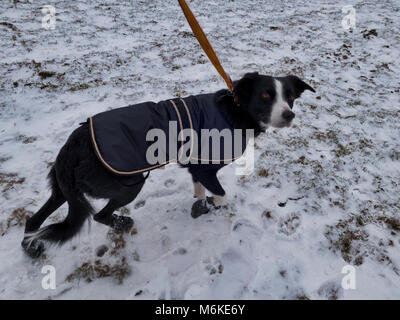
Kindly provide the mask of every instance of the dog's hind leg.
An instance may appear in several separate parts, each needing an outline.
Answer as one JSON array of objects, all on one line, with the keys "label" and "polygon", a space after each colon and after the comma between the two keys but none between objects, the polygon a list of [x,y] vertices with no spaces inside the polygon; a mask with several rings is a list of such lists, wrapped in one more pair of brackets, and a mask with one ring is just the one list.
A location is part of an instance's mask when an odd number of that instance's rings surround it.
[{"label": "dog's hind leg", "polygon": [[[67,201],[66,200],[60,189],[56,180],[56,174],[53,166],[48,176],[52,190],[52,194],[45,204],[40,208],[38,212],[28,219],[25,226],[25,234],[31,233],[39,229],[40,227],[47,218],[63,204]],[[41,255],[44,250],[44,247],[42,242],[36,240],[28,241],[25,237],[22,242],[22,246],[27,254],[32,258],[36,258]]]},{"label": "dog's hind leg", "polygon": [[114,211],[128,204],[134,200],[142,188],[144,184],[144,180],[138,184],[131,187],[125,192],[120,194],[126,196],[124,197],[114,198],[109,200],[108,204],[99,212],[94,216],[94,220],[98,222],[109,226],[116,230],[121,231],[129,231],[132,227],[134,223],[133,219],[129,217],[113,214]]},{"label": "dog's hind leg", "polygon": [[45,204],[40,208],[38,212],[28,219],[25,226],[25,233],[32,232],[38,230],[45,220],[64,203],[67,202],[59,187],[57,183],[55,174],[55,170],[56,169],[52,168],[49,174],[49,178],[52,190],[52,194]]},{"label": "dog's hind leg", "polygon": [[[83,157],[81,149],[85,150],[84,139],[81,138],[87,136],[87,131],[80,127],[71,134],[66,143],[61,149],[56,159],[56,161],[50,173],[50,179],[53,191],[53,196],[56,195],[49,203],[44,206],[44,210],[36,217],[27,223],[27,230],[29,231],[24,234],[24,238],[21,244],[25,252],[30,256],[34,258],[40,256],[44,249],[42,240],[61,245],[70,239],[81,230],[85,222],[91,215],[93,211],[92,207],[85,197],[84,193],[77,184],[75,172],[79,167]],[[69,207],[68,214],[64,221],[46,226],[39,229],[35,230],[45,219],[49,215],[66,200]]]},{"label": "dog's hind leg", "polygon": [[112,198],[105,207],[99,212],[94,216],[94,220],[98,222],[109,226],[116,230],[121,231],[129,231],[132,227],[134,223],[133,219],[129,217],[113,214],[114,211],[127,204],[132,201],[129,201],[125,203],[118,201]]}]

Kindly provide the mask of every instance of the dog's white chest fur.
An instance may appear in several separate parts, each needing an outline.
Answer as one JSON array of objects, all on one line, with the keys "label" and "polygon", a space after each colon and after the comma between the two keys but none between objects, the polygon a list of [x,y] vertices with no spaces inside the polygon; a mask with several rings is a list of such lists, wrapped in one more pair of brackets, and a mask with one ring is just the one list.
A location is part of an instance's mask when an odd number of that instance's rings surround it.
[{"label": "dog's white chest fur", "polygon": [[274,79],[275,87],[276,92],[275,101],[272,107],[270,119],[269,124],[270,125],[274,127],[281,127],[281,125],[284,121],[282,115],[284,111],[290,109],[288,103],[284,100],[283,87],[283,86],[280,80]]}]

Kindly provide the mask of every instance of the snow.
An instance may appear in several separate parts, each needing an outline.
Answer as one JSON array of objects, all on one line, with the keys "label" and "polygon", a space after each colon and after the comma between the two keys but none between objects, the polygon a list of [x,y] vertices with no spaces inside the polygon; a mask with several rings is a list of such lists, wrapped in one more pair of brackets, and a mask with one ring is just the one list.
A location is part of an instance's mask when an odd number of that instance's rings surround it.
[{"label": "snow", "polygon": [[[59,150],[75,127],[89,116],[108,109],[150,100],[157,101],[173,97],[215,91],[224,87],[224,83],[207,60],[193,37],[176,1],[123,1],[109,0],[65,1],[0,1],[0,133],[0,299],[348,299],[400,299],[400,262],[399,183],[400,171],[399,80],[400,25],[398,1],[373,2],[352,1],[356,14],[356,28],[352,33],[341,28],[342,9],[349,1],[193,1],[189,2],[230,76],[235,80],[250,71],[273,75],[297,74],[317,90],[316,94],[307,92],[295,103],[295,126],[283,130],[270,129],[256,141],[255,171],[249,176],[236,176],[234,165],[220,171],[220,179],[228,194],[228,206],[194,220],[190,216],[192,185],[189,173],[175,165],[153,172],[136,200],[122,210],[135,220],[135,232],[121,236],[92,220],[80,235],[62,247],[50,247],[43,258],[34,261],[25,256],[19,246],[23,236],[23,216],[37,211],[49,195],[45,177]],[[43,30],[41,8],[49,3],[58,10],[55,30]],[[50,264],[56,268],[56,290],[43,290],[41,268]],[[342,268],[350,263],[356,269],[356,290],[342,289]],[[46,224],[62,220],[68,210],[65,204],[47,220]],[[103,244],[110,248],[102,257],[96,257],[96,249]],[[42,71],[56,72],[45,80],[38,74]],[[99,210],[106,201],[92,201]],[[95,266],[110,267],[110,273]]]}]

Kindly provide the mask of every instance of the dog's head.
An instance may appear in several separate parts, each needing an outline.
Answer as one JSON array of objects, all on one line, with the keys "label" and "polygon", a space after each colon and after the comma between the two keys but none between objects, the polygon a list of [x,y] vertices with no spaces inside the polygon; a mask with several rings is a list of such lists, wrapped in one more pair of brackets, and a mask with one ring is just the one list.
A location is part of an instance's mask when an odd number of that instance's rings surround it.
[{"label": "dog's head", "polygon": [[292,110],[295,99],[299,98],[305,90],[309,90],[315,93],[315,90],[296,76],[276,77],[261,75],[256,72],[254,73],[248,73],[241,79],[234,82],[234,91],[239,100],[239,104],[245,108],[260,125],[261,127],[270,126],[278,128],[289,127],[295,115]]}]

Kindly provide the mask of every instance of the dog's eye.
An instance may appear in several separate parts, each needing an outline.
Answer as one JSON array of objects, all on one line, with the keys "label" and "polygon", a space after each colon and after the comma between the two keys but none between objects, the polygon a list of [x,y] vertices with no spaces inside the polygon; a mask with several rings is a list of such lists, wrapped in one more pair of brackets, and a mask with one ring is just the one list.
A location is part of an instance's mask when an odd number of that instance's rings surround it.
[{"label": "dog's eye", "polygon": [[271,97],[269,93],[265,92],[262,93],[262,98],[266,100],[270,99]]}]

